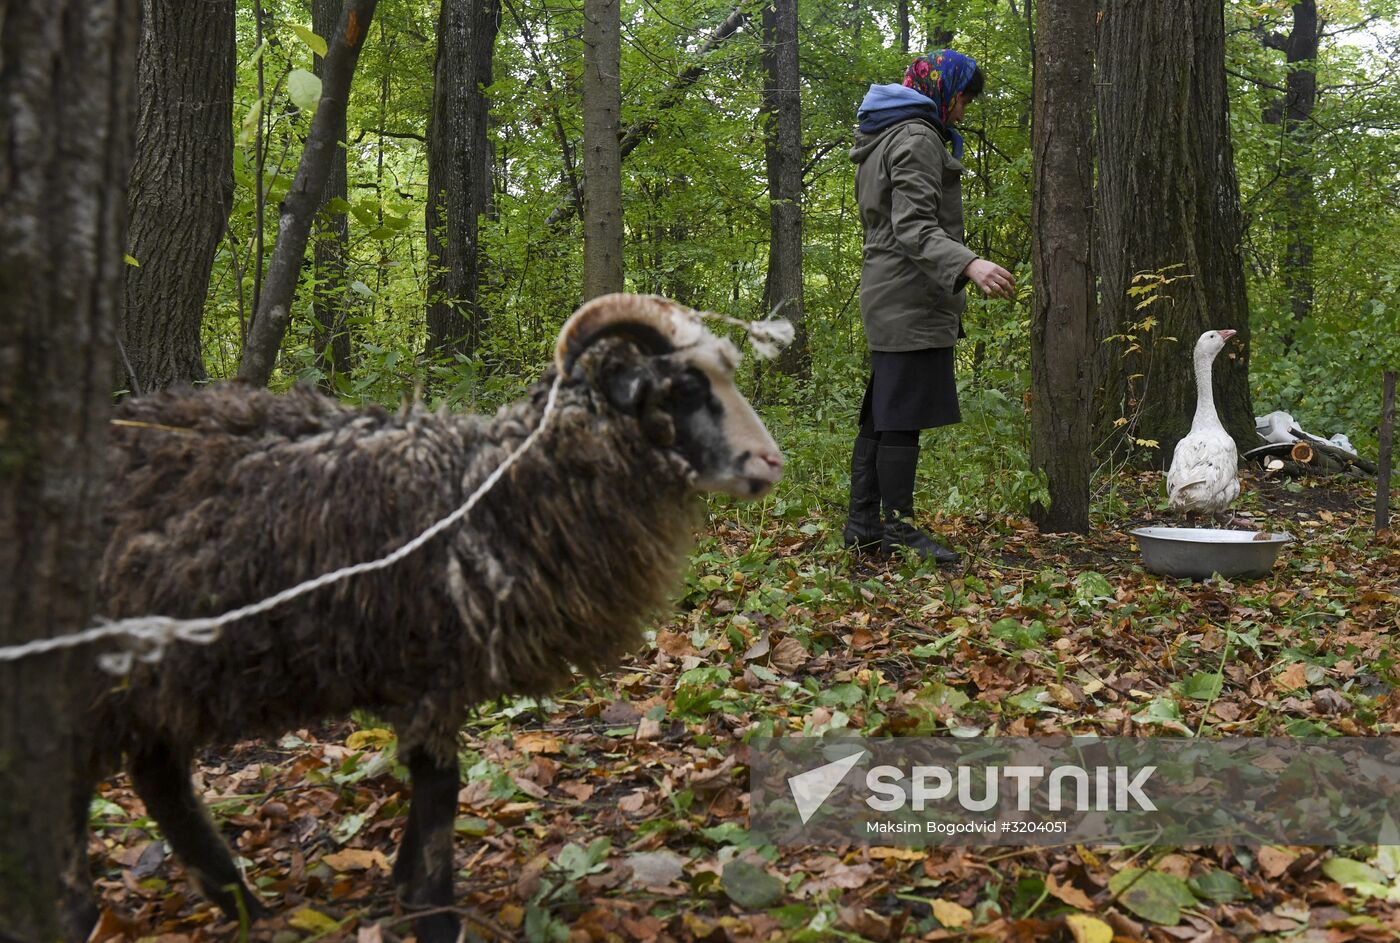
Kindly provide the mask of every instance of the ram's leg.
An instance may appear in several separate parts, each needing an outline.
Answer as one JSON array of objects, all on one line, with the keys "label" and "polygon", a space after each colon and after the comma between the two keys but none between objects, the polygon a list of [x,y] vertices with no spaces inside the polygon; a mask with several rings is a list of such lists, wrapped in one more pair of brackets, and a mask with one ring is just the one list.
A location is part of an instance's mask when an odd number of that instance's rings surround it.
[{"label": "ram's leg", "polygon": [[190,757],[175,751],[165,744],[153,744],[132,755],[130,769],[134,787],[202,894],[233,919],[245,914],[252,919],[267,915],[267,911],[255,894],[246,887],[227,846],[216,829],[206,809],[194,792],[190,776]]},{"label": "ram's leg", "polygon": [[[436,759],[426,750],[415,748],[405,756],[412,780],[412,794],[408,818],[394,867],[394,878],[401,900],[411,908],[429,909],[448,907],[453,903],[453,850],[454,822],[460,783],[456,758],[445,761]],[[416,920],[414,928],[420,943],[452,943],[458,939],[459,921],[452,913],[436,913]]]},{"label": "ram's leg", "polygon": [[66,943],[86,943],[99,916],[87,857],[89,807],[95,787],[83,776],[82,781],[73,788],[71,808],[73,829],[67,851],[68,859],[62,876],[63,890],[63,905],[60,917],[62,935]]}]

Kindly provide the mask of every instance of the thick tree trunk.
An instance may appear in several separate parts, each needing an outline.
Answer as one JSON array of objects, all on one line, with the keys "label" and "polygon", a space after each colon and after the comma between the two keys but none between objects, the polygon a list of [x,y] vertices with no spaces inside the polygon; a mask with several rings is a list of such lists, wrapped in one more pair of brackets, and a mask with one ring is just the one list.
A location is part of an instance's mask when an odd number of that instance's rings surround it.
[{"label": "thick tree trunk", "polygon": [[125,389],[140,393],[205,379],[201,339],[202,316],[214,256],[230,211],[233,192],[232,160],[233,146],[232,103],[235,66],[234,0],[205,0],[191,5],[184,0],[141,0],[141,35],[138,62],[138,114],[134,157],[127,192],[129,227],[127,251],[139,264],[125,270],[125,308],[116,329],[131,370],[121,381]]},{"label": "thick tree trunk", "polygon": [[619,140],[621,99],[620,68],[620,0],[584,0],[583,46],[584,58],[582,89],[584,129],[583,187],[584,257],[583,292],[584,300],[624,289],[623,249],[624,227],[621,182],[621,156]]},{"label": "thick tree trunk", "polygon": [[[313,301],[313,313],[318,326],[315,338],[315,347],[327,388],[334,389],[334,375],[350,375],[352,368],[352,347],[348,321],[350,310],[348,267],[349,232],[347,212],[329,209],[331,201],[348,201],[347,156],[342,146],[346,136],[346,122],[343,113],[334,132],[337,147],[318,213],[313,236],[315,295]],[[325,39],[334,33],[342,11],[343,0],[312,0],[312,31]],[[314,56],[314,71],[319,76],[324,77],[325,69],[323,57]]]},{"label": "thick tree trunk", "polygon": [[[1100,282],[1099,338],[1131,334],[1137,340],[1100,344],[1104,400],[1097,412],[1106,437],[1117,417],[1130,418],[1128,429],[1137,439],[1157,441],[1154,464],[1168,465],[1177,441],[1189,430],[1196,398],[1191,355],[1197,336],[1210,329],[1230,328],[1240,332],[1215,364],[1216,404],[1223,423],[1239,444],[1249,447],[1255,439],[1248,381],[1249,323],[1240,247],[1242,224],[1229,130],[1223,55],[1223,9],[1217,0],[1106,0],[1099,26],[1097,128],[1098,157],[1096,258]],[[1171,274],[1187,276],[1161,288],[1159,300],[1137,311],[1144,298],[1129,295],[1134,274],[1172,268]],[[1141,322],[1156,319],[1150,330]]]},{"label": "thick tree trunk", "polygon": [[1284,226],[1286,242],[1283,270],[1284,283],[1289,294],[1292,324],[1284,336],[1285,348],[1292,347],[1295,329],[1310,317],[1314,299],[1313,261],[1314,228],[1317,211],[1314,193],[1313,155],[1315,131],[1311,121],[1318,94],[1315,64],[1322,31],[1315,0],[1304,0],[1292,6],[1293,26],[1289,34],[1269,33],[1261,38],[1265,46],[1284,52],[1289,67],[1283,100],[1265,112],[1265,120],[1282,126],[1283,139],[1281,175],[1284,183]]},{"label": "thick tree trunk", "polygon": [[766,286],[766,306],[793,323],[796,330],[794,341],[778,355],[777,369],[791,376],[807,376],[810,372],[810,358],[804,322],[802,259],[802,139],[797,0],[774,0],[762,9],[764,80],[763,92],[765,153],[770,202],[770,246]]},{"label": "thick tree trunk", "polygon": [[432,116],[428,134],[429,196],[426,213],[427,243],[431,269],[427,314],[429,352],[476,353],[482,329],[482,313],[478,303],[481,263],[478,235],[480,218],[489,212],[492,190],[488,122],[489,101],[485,92],[493,77],[494,48],[500,21],[500,0],[442,0],[438,25]]},{"label": "thick tree trunk", "polygon": [[1042,531],[1088,532],[1092,464],[1094,331],[1096,300],[1092,255],[1093,200],[1094,6],[1074,0],[1042,0],[1038,8],[1033,129],[1032,267],[1035,283],[1031,344],[1031,464],[1048,477],[1050,505],[1032,505],[1032,518]]},{"label": "thick tree trunk", "polygon": [[[0,647],[82,629],[91,615],[100,523],[102,460],[114,371],[114,329],[122,295],[127,176],[129,172],[139,26],[137,0],[8,0],[0,5],[0,239]],[[7,939],[50,941],[59,937],[61,874],[81,826],[72,781],[74,719],[66,658],[47,656],[0,664],[0,928]]]},{"label": "thick tree trunk", "polygon": [[334,35],[327,38],[329,49],[324,65],[322,93],[292,186],[283,200],[279,212],[278,237],[239,369],[239,378],[264,387],[272,375],[280,345],[289,323],[291,306],[304,258],[311,227],[335,159],[341,151],[335,134],[342,126],[354,69],[378,0],[348,0]]}]

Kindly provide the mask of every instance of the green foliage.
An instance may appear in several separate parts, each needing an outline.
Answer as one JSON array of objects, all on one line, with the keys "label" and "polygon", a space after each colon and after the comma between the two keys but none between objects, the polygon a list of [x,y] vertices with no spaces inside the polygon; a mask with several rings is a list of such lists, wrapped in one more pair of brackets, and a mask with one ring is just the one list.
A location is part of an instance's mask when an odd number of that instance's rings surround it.
[{"label": "green foliage", "polygon": [[[576,215],[554,228],[544,221],[567,200],[581,145],[581,9],[525,0],[504,7],[491,87],[492,212],[480,221],[485,332],[473,357],[425,356],[428,265],[424,227],[437,3],[421,2],[380,6],[354,80],[348,114],[349,197],[326,211],[348,216],[347,306],[354,367],[330,381],[322,373],[311,306],[314,273],[305,267],[275,385],[321,381],[349,401],[394,404],[420,390],[431,402],[486,411],[514,396],[546,366],[553,335],[579,300],[583,230]],[[1242,249],[1248,270],[1253,336],[1251,367],[1257,413],[1283,407],[1316,433],[1346,432],[1363,452],[1374,450],[1381,369],[1400,363],[1400,270],[1392,256],[1400,237],[1395,168],[1400,161],[1400,84],[1389,80],[1397,0],[1355,0],[1328,5],[1310,149],[1302,150],[1265,118],[1288,74],[1281,55],[1260,43],[1259,31],[1291,27],[1289,3],[1226,3],[1233,144],[1247,225]],[[763,315],[769,224],[761,113],[762,66],[756,7],[738,33],[702,57],[700,45],[732,9],[728,0],[686,4],[629,1],[623,5],[623,127],[655,122],[623,167],[627,286],[742,316]],[[912,53],[944,29],[983,66],[988,86],[965,120],[967,244],[1017,272],[1022,296],[1014,304],[971,297],[958,361],[964,424],[925,436],[920,507],[951,512],[1017,513],[1049,493],[1028,462],[1031,31],[1029,4],[956,0],[914,12]],[[749,364],[742,377],[790,457],[788,479],[760,512],[812,524],[839,513],[866,364],[858,301],[862,233],[848,154],[857,104],[871,83],[898,81],[908,58],[892,33],[895,5],[883,0],[873,6],[803,5],[800,12],[804,166],[805,315],[815,363],[812,381],[799,385]],[[239,4],[233,208],[211,277],[204,341],[210,376],[234,374],[258,279],[275,242],[278,204],[289,188],[320,92],[312,61],[326,46],[307,26],[304,3],[265,0],[261,45],[250,4]],[[1314,240],[1312,313],[1303,323],[1293,321],[1283,269],[1290,221],[1305,225]],[[1312,172],[1311,201],[1302,215],[1285,199],[1284,158]],[[680,95],[671,90],[678,75],[698,64],[705,74]],[[264,238],[256,256],[259,204]]]}]

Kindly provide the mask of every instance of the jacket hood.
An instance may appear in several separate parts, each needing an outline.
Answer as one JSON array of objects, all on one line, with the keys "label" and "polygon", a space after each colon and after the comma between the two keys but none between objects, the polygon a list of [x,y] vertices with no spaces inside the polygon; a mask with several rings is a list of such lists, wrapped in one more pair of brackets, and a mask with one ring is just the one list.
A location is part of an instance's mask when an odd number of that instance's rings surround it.
[{"label": "jacket hood", "polygon": [[937,107],[934,102],[921,93],[900,84],[871,85],[857,112],[858,128],[850,155],[852,161],[858,163],[863,161],[890,129],[910,119],[922,119],[936,128],[941,134],[945,134],[939,121]]},{"label": "jacket hood", "polygon": [[935,121],[938,117],[937,106],[932,100],[916,90],[897,83],[880,85],[871,85],[866,95],[857,109],[857,121],[863,125],[879,120],[882,112],[887,112],[893,109],[906,109],[912,107],[927,109]]}]

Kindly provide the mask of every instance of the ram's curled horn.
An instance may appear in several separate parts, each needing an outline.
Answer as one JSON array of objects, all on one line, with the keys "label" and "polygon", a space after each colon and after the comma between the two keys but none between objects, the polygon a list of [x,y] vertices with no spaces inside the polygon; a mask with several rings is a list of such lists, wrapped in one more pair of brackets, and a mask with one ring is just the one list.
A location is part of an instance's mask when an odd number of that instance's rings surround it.
[{"label": "ram's curled horn", "polygon": [[663,354],[694,343],[705,333],[698,316],[676,303],[657,296],[615,293],[600,296],[585,303],[564,324],[556,344],[555,362],[561,372],[568,373],[581,354],[593,343],[605,337],[614,336],[627,337],[649,354]]}]

